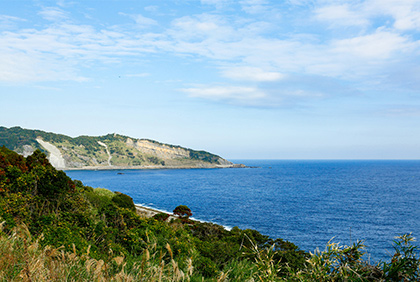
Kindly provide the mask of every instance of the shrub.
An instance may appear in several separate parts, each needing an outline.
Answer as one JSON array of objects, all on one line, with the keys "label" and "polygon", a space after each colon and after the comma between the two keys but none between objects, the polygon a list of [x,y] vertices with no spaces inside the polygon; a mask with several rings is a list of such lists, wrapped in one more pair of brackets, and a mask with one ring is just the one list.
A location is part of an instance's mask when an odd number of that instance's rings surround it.
[{"label": "shrub", "polygon": [[[100,188],[98,188],[91,190],[87,189],[84,193],[85,196],[88,201],[95,207],[99,210],[110,204],[111,204],[111,200],[114,195],[114,193],[108,190]],[[108,193],[104,193],[100,190],[97,189],[101,189],[109,192],[112,193],[110,197]]]},{"label": "shrub", "polygon": [[191,229],[191,231],[193,235],[201,240],[218,240],[226,236],[228,232],[223,226],[207,222],[197,222]]},{"label": "shrub", "polygon": [[94,190],[95,194],[97,194],[99,196],[106,197],[110,199],[112,199],[115,195],[115,193],[107,189],[103,188],[95,188]]},{"label": "shrub", "polygon": [[83,185],[82,181],[78,180],[73,180],[73,182],[77,189],[82,192],[92,192],[95,190],[91,187]]},{"label": "shrub", "polygon": [[206,277],[215,277],[219,271],[219,270],[216,264],[210,259],[206,257],[199,257],[199,258],[196,262],[196,269]]},{"label": "shrub", "polygon": [[130,210],[135,211],[136,209],[132,198],[129,196],[125,194],[118,192],[116,192],[114,197],[112,197],[112,202],[117,205],[117,206],[122,208],[126,208]]},{"label": "shrub", "polygon": [[387,280],[394,281],[420,281],[420,259],[419,248],[411,244],[416,240],[411,234],[411,233],[396,237],[394,244],[395,253],[392,258],[390,263],[382,262],[382,268],[385,276]]},{"label": "shrub", "polygon": [[169,214],[163,213],[158,213],[154,215],[153,218],[159,221],[165,221],[169,218]]}]

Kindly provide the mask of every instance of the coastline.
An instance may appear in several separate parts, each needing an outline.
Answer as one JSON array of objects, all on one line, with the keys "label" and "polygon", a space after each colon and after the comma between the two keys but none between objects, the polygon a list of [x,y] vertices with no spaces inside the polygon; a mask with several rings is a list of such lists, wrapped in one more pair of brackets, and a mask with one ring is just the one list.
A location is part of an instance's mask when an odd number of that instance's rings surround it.
[{"label": "coastline", "polygon": [[178,218],[176,217],[171,213],[164,211],[159,210],[144,206],[139,204],[135,204],[137,214],[144,217],[148,218],[152,217],[157,214],[162,213],[164,213],[169,215],[169,218],[166,220],[171,221],[169,220],[174,219]]},{"label": "coastline", "polygon": [[[169,212],[152,208],[139,204],[135,204],[137,214],[146,218],[150,218],[157,214],[162,213],[170,215],[166,221],[166,222],[170,222],[173,219],[177,219],[178,217]],[[210,223],[215,224],[221,226],[226,230],[230,231],[232,229],[231,227],[222,225],[215,222],[200,220],[193,217],[190,217],[191,220],[203,223]]]},{"label": "coastline", "polygon": [[110,170],[153,170],[176,169],[203,169],[226,168],[246,168],[247,166],[240,164],[233,164],[229,165],[214,165],[192,166],[88,166],[77,168],[76,167],[70,168],[56,168],[64,171],[70,171],[85,170],[89,171]]}]

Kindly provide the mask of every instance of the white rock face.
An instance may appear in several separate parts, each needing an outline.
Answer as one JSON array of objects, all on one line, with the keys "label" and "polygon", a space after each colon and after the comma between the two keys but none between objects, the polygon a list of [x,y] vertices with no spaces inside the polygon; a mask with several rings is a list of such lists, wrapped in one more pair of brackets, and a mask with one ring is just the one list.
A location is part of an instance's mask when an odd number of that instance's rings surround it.
[{"label": "white rock face", "polygon": [[64,158],[63,158],[61,153],[58,148],[51,144],[51,143],[43,141],[40,137],[35,140],[49,152],[49,154],[48,158],[51,164],[52,165],[56,168],[59,169],[63,169],[66,167]]},{"label": "white rock face", "polygon": [[23,148],[23,155],[25,158],[30,155],[32,155],[32,154],[34,151],[33,147],[29,145],[24,145]]}]

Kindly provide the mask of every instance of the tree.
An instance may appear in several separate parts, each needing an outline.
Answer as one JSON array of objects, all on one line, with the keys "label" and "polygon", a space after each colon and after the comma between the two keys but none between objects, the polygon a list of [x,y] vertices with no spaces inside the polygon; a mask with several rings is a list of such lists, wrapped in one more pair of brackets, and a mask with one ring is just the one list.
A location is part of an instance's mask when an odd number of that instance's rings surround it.
[{"label": "tree", "polygon": [[173,211],[174,215],[180,216],[179,217],[179,218],[184,219],[188,219],[192,214],[191,210],[185,205],[178,205]]}]

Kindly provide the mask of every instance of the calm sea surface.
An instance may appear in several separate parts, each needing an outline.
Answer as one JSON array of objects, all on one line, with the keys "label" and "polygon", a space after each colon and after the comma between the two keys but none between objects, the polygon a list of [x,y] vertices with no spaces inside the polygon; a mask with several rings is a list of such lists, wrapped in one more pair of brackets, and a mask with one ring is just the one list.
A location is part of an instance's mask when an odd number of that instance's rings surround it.
[{"label": "calm sea surface", "polygon": [[217,223],[229,227],[237,226],[242,229],[250,228],[275,238],[282,238],[294,243],[304,250],[312,251],[317,247],[323,250],[328,241],[334,237],[333,241],[348,244],[359,239],[364,240],[372,261],[387,259],[392,251],[392,242],[397,235],[412,232],[415,237],[420,239],[420,161],[309,161],[261,160],[235,160],[236,163],[243,163],[257,168],[169,170],[82,171],[66,171],[71,178],[81,180],[85,185],[105,188],[130,195],[136,203],[166,211],[171,211],[180,204],[187,205],[192,210],[194,218]]}]

